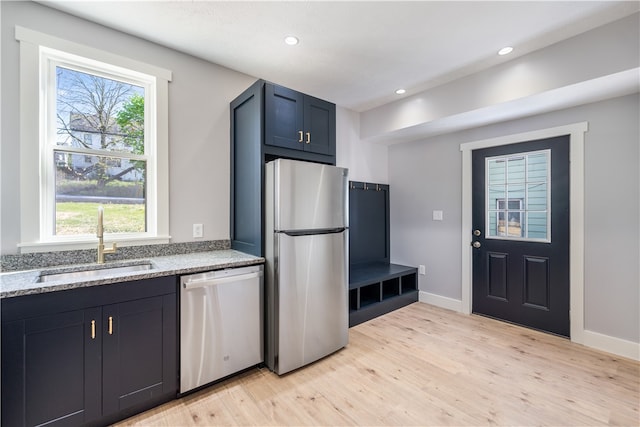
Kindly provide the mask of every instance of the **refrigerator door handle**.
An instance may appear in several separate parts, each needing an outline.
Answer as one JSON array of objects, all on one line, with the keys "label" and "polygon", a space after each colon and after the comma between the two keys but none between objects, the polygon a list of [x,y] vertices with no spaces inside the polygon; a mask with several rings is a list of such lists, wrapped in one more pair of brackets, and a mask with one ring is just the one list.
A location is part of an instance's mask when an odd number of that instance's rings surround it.
[{"label": "refrigerator door handle", "polygon": [[343,232],[348,228],[342,227],[338,227],[340,228],[324,229],[320,230],[316,229],[310,230],[284,230],[279,232],[293,237],[298,236],[312,235],[333,234],[338,234]]}]

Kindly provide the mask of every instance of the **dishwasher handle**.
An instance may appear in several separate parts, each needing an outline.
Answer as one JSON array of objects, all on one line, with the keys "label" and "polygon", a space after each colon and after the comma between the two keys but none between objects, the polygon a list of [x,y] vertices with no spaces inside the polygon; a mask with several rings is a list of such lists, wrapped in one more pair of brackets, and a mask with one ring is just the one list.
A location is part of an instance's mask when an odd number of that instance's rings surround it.
[{"label": "dishwasher handle", "polygon": [[183,283],[183,288],[188,290],[189,289],[199,288],[204,287],[213,286],[226,283],[239,281],[253,279],[261,276],[261,272],[255,272],[251,273],[230,276],[218,278],[205,278],[197,280],[188,280]]}]

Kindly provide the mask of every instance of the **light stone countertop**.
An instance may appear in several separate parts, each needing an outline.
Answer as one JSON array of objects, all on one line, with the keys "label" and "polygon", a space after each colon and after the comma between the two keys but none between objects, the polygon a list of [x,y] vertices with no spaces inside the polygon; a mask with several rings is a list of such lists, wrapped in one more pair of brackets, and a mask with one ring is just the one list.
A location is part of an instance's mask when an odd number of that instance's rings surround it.
[{"label": "light stone countertop", "polygon": [[[200,252],[178,255],[145,258],[108,262],[104,264],[82,264],[5,273],[0,273],[0,299],[40,293],[60,291],[83,287],[103,285],[165,276],[197,273],[206,271],[260,264],[264,264],[264,258],[254,256],[233,250],[216,250],[218,251]],[[151,263],[152,269],[122,273],[108,273],[94,277],[80,277],[49,281],[44,283],[38,281],[41,274],[53,274],[71,272],[92,269],[118,267]]]}]

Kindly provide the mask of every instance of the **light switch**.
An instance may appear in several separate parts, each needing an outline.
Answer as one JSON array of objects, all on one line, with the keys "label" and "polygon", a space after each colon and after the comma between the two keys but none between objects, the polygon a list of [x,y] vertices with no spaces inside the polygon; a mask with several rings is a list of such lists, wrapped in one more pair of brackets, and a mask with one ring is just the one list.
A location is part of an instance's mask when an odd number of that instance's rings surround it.
[{"label": "light switch", "polygon": [[443,219],[443,211],[441,210],[434,210],[433,213],[433,220],[436,221],[442,221]]}]

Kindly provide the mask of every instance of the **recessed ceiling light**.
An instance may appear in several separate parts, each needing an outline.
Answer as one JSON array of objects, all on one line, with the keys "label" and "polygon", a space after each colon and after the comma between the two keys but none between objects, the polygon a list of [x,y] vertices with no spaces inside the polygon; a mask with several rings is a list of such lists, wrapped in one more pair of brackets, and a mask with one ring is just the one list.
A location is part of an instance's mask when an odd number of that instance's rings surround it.
[{"label": "recessed ceiling light", "polygon": [[398,89],[394,92],[399,95],[406,93],[405,92],[407,91],[404,89]]},{"label": "recessed ceiling light", "polygon": [[289,35],[290,36],[286,36],[284,40],[287,45],[296,45],[299,43],[299,39],[297,37]]},{"label": "recessed ceiling light", "polygon": [[512,52],[513,51],[513,47],[507,46],[508,47],[504,47],[498,51],[498,55],[502,55],[500,56],[506,55]]}]

